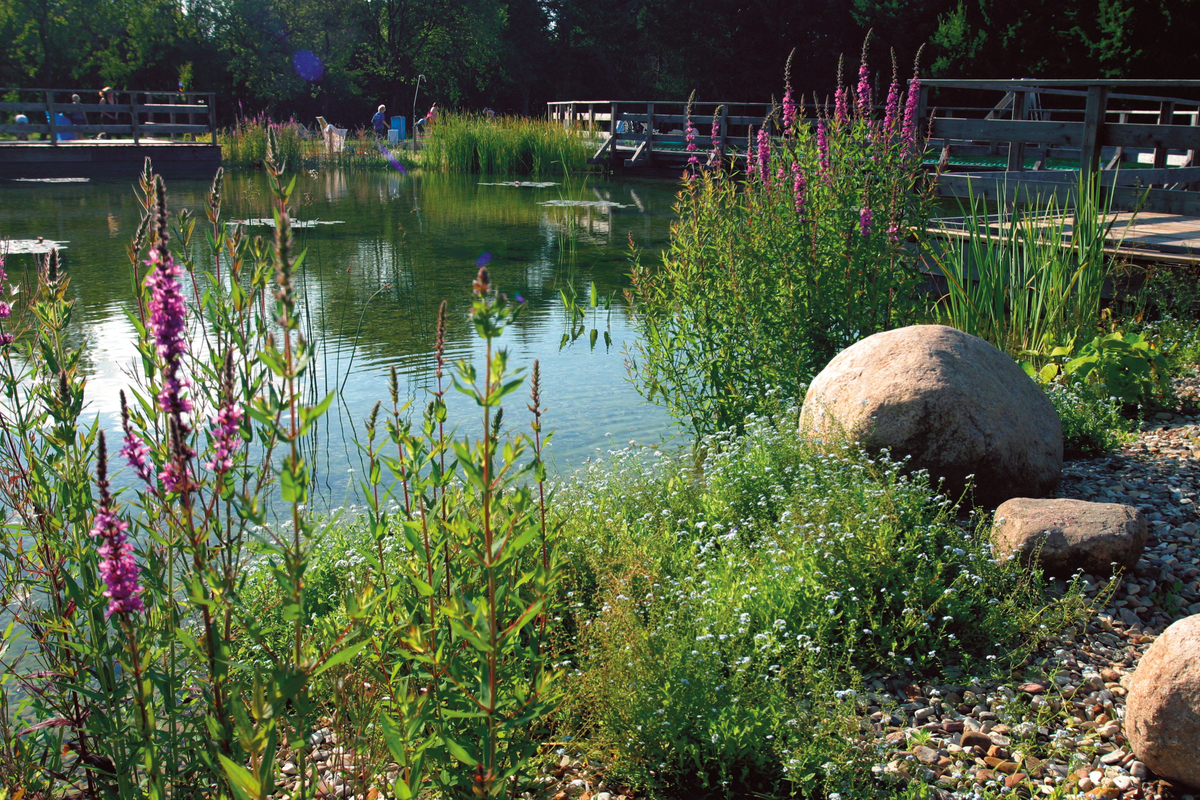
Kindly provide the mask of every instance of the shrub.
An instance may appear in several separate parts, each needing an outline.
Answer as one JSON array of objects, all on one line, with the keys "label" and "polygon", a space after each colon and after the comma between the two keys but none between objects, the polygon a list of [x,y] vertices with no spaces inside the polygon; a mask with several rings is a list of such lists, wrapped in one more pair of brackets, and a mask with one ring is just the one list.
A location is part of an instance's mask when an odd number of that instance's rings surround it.
[{"label": "shrub", "polygon": [[1102,388],[1089,387],[1081,382],[1072,380],[1067,382],[1054,382],[1043,385],[1059,417],[1063,432],[1064,459],[1069,460],[1095,458],[1111,454],[1130,438],[1137,425],[1136,421],[1123,415],[1121,400],[1105,395]]},{"label": "shrub", "polygon": [[563,490],[559,505],[567,514],[563,545],[571,570],[568,597],[579,633],[578,650],[566,654],[575,664],[563,719],[635,774],[678,797],[697,792],[738,797],[765,791],[844,792],[871,786],[853,713],[864,675],[877,670],[913,676],[939,674],[951,677],[1012,666],[1038,637],[1076,619],[1086,605],[1078,586],[1060,600],[1043,599],[1041,578],[993,555],[988,536],[990,519],[957,520],[953,503],[930,488],[924,476],[907,476],[899,463],[870,458],[845,444],[824,452],[794,435],[795,411],[775,418],[750,418],[744,436],[722,434],[704,441],[704,466],[657,451],[616,453],[611,462],[595,465]]},{"label": "shrub", "polygon": [[[630,298],[641,339],[629,357],[630,369],[640,392],[700,434],[740,425],[747,414],[758,410],[767,390],[777,386],[786,398],[798,399],[798,389],[842,349],[868,334],[910,322],[917,311],[914,289],[918,280],[913,255],[902,243],[915,230],[923,232],[928,205],[916,133],[916,79],[906,100],[894,75],[883,120],[872,116],[865,52],[857,90],[839,87],[835,109],[819,108],[815,130],[802,120],[788,86],[781,117],[765,120],[745,158],[746,178],[740,182],[719,166],[687,174],[676,205],[679,215],[660,269],[642,268],[635,257]],[[713,152],[710,161],[720,165],[723,154]],[[767,135],[773,126],[783,135]]]}]

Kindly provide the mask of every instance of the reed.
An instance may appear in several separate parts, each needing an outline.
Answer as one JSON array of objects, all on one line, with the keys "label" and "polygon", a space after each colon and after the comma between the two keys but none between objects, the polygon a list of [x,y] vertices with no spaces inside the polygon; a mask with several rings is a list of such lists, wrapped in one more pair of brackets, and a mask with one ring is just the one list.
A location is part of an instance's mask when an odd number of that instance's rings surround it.
[{"label": "reed", "polygon": [[487,173],[513,175],[569,174],[586,170],[588,153],[587,146],[578,132],[548,121],[516,117],[500,117],[491,119],[477,115],[459,114],[444,114],[430,129],[423,143],[422,162],[424,167],[457,173]]},{"label": "reed", "polygon": [[1075,199],[1073,212],[1053,193],[1017,210],[1001,196],[998,214],[989,218],[981,200],[972,192],[965,210],[963,236],[934,258],[949,287],[932,312],[936,320],[985,339],[1014,356],[1046,354],[1056,346],[1091,339],[1099,330],[1102,290],[1113,260],[1104,250],[1113,226],[1111,207],[1096,181],[1081,180],[1072,193]]},{"label": "reed", "polygon": [[324,136],[316,127],[311,131],[293,119],[278,123],[261,116],[239,120],[234,127],[218,133],[218,142],[222,148],[222,163],[226,168],[247,169],[260,169],[264,163],[269,130],[275,131],[283,163],[299,169],[351,168],[370,169],[399,169],[406,171],[418,166],[418,159],[409,151],[402,148],[386,148],[368,129],[357,129],[348,133],[337,148],[327,147]]}]

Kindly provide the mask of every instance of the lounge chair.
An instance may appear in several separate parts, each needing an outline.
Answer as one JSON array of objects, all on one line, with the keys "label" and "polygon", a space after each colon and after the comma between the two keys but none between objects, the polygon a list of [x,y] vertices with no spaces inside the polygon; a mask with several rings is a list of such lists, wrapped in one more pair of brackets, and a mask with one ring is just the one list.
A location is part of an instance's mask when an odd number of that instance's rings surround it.
[{"label": "lounge chair", "polygon": [[327,154],[341,153],[345,147],[345,139],[348,132],[348,128],[337,128],[326,121],[324,117],[318,115],[317,121],[321,131],[323,132],[323,137]]}]

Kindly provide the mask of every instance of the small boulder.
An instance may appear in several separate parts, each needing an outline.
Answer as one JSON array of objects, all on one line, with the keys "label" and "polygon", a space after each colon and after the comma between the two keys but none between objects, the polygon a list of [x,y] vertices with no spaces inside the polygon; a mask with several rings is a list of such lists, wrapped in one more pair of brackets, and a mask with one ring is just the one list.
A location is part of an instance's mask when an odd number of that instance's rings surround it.
[{"label": "small boulder", "polygon": [[821,437],[843,433],[871,452],[889,449],[893,458],[911,457],[910,468],[928,470],[933,480],[945,479],[946,491],[956,500],[973,474],[974,503],[992,507],[1014,496],[1041,496],[1053,490],[1059,483],[1063,449],[1061,424],[1049,399],[1009,356],[982,339],[943,325],[919,325],[878,333],[861,340],[837,355],[812,382],[801,411],[800,434]]},{"label": "small boulder", "polygon": [[1150,647],[1142,658],[1132,678],[1126,704],[1125,735],[1140,762],[1163,778],[1200,788],[1200,614],[1179,620],[1167,628]]},{"label": "small boulder", "polygon": [[1018,555],[1026,564],[1037,553],[1039,566],[1049,575],[1068,576],[1079,570],[1097,575],[1111,575],[1113,562],[1123,569],[1132,569],[1140,558],[1148,535],[1146,517],[1136,507],[1112,503],[1097,503],[1065,498],[1049,499],[1014,498],[997,507],[992,537],[1000,556]]}]

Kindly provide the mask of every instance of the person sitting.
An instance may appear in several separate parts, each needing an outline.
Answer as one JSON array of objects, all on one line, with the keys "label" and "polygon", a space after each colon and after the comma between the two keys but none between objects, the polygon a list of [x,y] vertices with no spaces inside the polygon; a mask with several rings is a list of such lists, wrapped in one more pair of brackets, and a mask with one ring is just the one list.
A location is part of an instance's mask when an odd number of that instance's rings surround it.
[{"label": "person sitting", "polygon": [[[14,119],[14,124],[19,125],[29,125],[28,117],[24,114],[17,114]],[[29,141],[29,134],[26,132],[19,132],[15,135],[18,141]]]},{"label": "person sitting", "polygon": [[376,136],[382,138],[386,137],[388,128],[387,121],[385,115],[385,105],[381,104],[372,119],[373,128]]}]

